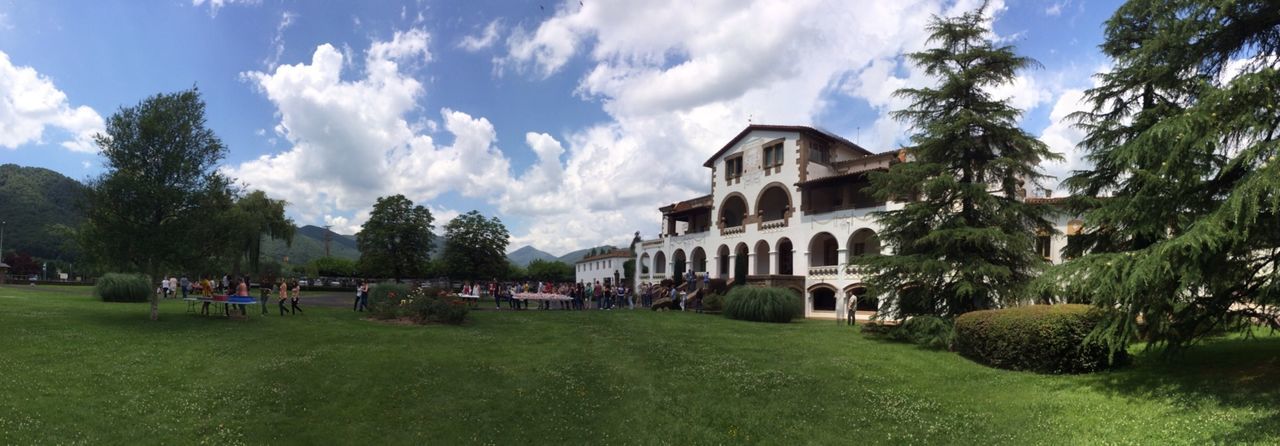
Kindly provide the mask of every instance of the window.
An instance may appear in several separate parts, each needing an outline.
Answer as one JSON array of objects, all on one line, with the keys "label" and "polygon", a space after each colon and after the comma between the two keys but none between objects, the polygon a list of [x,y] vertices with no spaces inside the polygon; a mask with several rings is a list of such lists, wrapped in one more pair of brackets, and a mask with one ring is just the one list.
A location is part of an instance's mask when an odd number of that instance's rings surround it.
[{"label": "window", "polygon": [[741,155],[736,157],[725,160],[725,177],[727,181],[741,177],[743,169],[742,159]]},{"label": "window", "polygon": [[809,161],[824,164],[829,164],[829,154],[827,149],[825,146],[815,142],[809,146]]},{"label": "window", "polygon": [[853,256],[860,256],[866,253],[866,242],[858,242],[853,245]]},{"label": "window", "polygon": [[1046,260],[1051,260],[1051,235],[1038,235],[1036,239],[1036,250],[1038,254]]},{"label": "window", "polygon": [[763,164],[763,168],[768,168],[781,166],[783,163],[783,144],[780,142],[764,148]]}]

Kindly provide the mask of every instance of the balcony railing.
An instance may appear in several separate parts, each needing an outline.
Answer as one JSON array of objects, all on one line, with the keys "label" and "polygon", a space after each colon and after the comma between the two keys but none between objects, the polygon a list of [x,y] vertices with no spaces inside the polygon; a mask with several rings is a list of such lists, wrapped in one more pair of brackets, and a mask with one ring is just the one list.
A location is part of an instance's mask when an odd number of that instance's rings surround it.
[{"label": "balcony railing", "polygon": [[727,235],[740,234],[745,232],[745,225],[740,225],[738,226],[728,227],[721,229],[721,235],[723,236]]},{"label": "balcony railing", "polygon": [[760,230],[769,230],[779,228],[783,228],[787,226],[787,219],[779,219],[770,221],[762,222],[759,227]]},{"label": "balcony railing", "polygon": [[834,276],[839,275],[840,267],[836,265],[828,265],[824,266],[813,266],[809,267],[809,276]]}]

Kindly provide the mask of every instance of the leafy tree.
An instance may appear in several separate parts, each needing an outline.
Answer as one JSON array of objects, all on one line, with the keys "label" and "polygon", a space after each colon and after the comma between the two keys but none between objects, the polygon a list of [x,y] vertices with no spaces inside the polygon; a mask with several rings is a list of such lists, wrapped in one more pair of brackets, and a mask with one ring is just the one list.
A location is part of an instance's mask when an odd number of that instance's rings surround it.
[{"label": "leafy tree", "polygon": [[361,252],[360,267],[368,275],[381,276],[389,273],[398,282],[404,277],[423,274],[428,266],[429,252],[433,246],[433,217],[426,207],[417,205],[402,195],[396,195],[378,198],[367,221],[357,235],[357,243]]},{"label": "leafy tree", "polygon": [[[216,169],[228,150],[219,138],[205,124],[205,106],[196,88],[175,93],[154,95],[131,107],[123,107],[107,120],[105,133],[95,137],[107,171],[89,184],[85,224],[81,231],[81,240],[86,252],[99,262],[121,271],[143,271],[153,278],[158,277],[162,268],[181,268],[197,264],[224,249],[226,237],[218,217],[230,208],[232,195],[228,180]],[[151,319],[158,319],[158,302],[152,297]]]},{"label": "leafy tree", "polygon": [[332,257],[323,257],[310,261],[307,267],[310,273],[312,269],[316,275],[330,277],[352,277],[356,275],[357,271],[357,267],[356,262],[350,260]]},{"label": "leafy tree", "polygon": [[1093,333],[1114,351],[1122,350],[1139,337],[1172,351],[1225,328],[1247,332],[1253,322],[1280,328],[1280,278],[1275,273],[1280,265],[1280,116],[1275,105],[1280,101],[1280,32],[1280,19],[1273,1],[1210,2],[1183,0],[1131,0],[1108,19],[1103,52],[1112,58],[1112,71],[1099,75],[1099,85],[1085,93],[1091,109],[1073,116],[1088,135],[1080,144],[1093,166],[1070,177],[1066,184],[1079,196],[1073,207],[1084,216],[1086,229],[1074,251],[1091,253],[1054,269],[1044,282],[1057,284],[1058,299],[1083,299],[1111,312]]},{"label": "leafy tree", "polygon": [[575,272],[573,266],[560,261],[548,261],[540,259],[535,259],[527,266],[527,278],[533,280],[564,282],[573,282]]},{"label": "leafy tree", "polygon": [[270,199],[263,191],[256,190],[236,200],[233,222],[241,235],[240,251],[235,258],[234,271],[240,272],[239,263],[241,258],[247,258],[249,270],[255,274],[261,273],[259,267],[263,237],[284,240],[287,245],[291,245],[296,228],[291,220],[285,216],[286,201]]},{"label": "leafy tree", "polygon": [[9,274],[20,276],[25,276],[33,274],[39,274],[41,271],[41,264],[28,254],[23,252],[13,251],[3,257],[3,263],[9,264]]},{"label": "leafy tree", "polygon": [[509,234],[502,222],[496,217],[486,218],[474,210],[453,219],[445,227],[445,236],[447,240],[443,255],[448,274],[453,277],[468,279],[487,279],[500,276],[508,271],[506,251],[509,241]]},{"label": "leafy tree", "polygon": [[1061,158],[1016,124],[1021,111],[991,96],[988,89],[1012,81],[1018,72],[1037,63],[1015,54],[1011,46],[996,46],[987,36],[982,8],[953,18],[934,18],[929,27],[931,48],[908,55],[911,60],[940,82],[934,87],[900,89],[895,94],[911,101],[908,108],[894,112],[895,118],[913,125],[911,162],[895,164],[887,171],[870,175],[873,194],[882,199],[920,198],[906,203],[902,209],[879,212],[875,216],[883,229],[880,238],[895,250],[893,256],[860,256],[854,261],[868,278],[869,290],[890,308],[884,315],[927,314],[949,317],[1015,300],[1044,263],[1033,253],[1035,231],[1051,229],[1043,208],[1022,202],[1024,187],[1038,184],[1044,176],[1036,170],[1041,161]]}]

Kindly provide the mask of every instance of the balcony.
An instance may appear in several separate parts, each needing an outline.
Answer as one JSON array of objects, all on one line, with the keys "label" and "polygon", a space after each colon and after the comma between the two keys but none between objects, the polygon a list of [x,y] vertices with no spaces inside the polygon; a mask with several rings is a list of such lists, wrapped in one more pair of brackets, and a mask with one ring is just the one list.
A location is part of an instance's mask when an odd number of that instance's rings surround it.
[{"label": "balcony", "polygon": [[745,233],[745,225],[737,225],[739,226],[726,227],[721,230],[720,234],[723,236]]},{"label": "balcony", "polygon": [[760,223],[759,228],[760,231],[765,231],[784,228],[788,226],[788,223],[786,219],[780,219],[778,220],[768,221]]},{"label": "balcony", "polygon": [[823,266],[811,266],[808,270],[808,275],[811,277],[834,277],[839,275],[840,269],[841,267],[837,265],[827,265]]}]

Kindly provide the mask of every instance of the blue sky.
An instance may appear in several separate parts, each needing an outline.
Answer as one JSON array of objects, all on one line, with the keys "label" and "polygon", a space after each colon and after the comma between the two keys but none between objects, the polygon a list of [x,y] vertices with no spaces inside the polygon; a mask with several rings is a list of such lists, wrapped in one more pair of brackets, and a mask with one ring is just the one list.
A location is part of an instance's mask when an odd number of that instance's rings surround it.
[{"label": "blue sky", "polygon": [[[650,238],[658,230],[660,205],[706,193],[708,177],[700,163],[748,122],[822,126],[880,152],[904,143],[910,130],[888,118],[888,112],[903,105],[889,94],[896,88],[926,84],[930,79],[902,62],[902,53],[922,47],[927,18],[972,9],[977,0],[876,2],[812,0],[786,1],[422,1],[325,2],[260,0],[0,2],[0,162],[47,167],[82,180],[102,170],[89,138],[113,111],[154,94],[198,86],[207,102],[209,125],[231,149],[223,169],[248,186],[291,201],[289,212],[298,224],[334,224],[341,232],[357,231],[375,197],[399,192],[432,208],[440,221],[472,209],[503,218],[513,235],[511,249],[530,244],[556,254],[597,243],[624,244],[635,230]],[[1117,1],[993,1],[993,34],[1045,66],[996,91],[1028,110],[1022,125],[1069,158],[1044,169],[1058,175],[1081,164],[1071,148],[1081,135],[1059,119],[1077,108],[1080,92],[1108,62],[1097,51],[1103,21],[1116,9]]]}]

